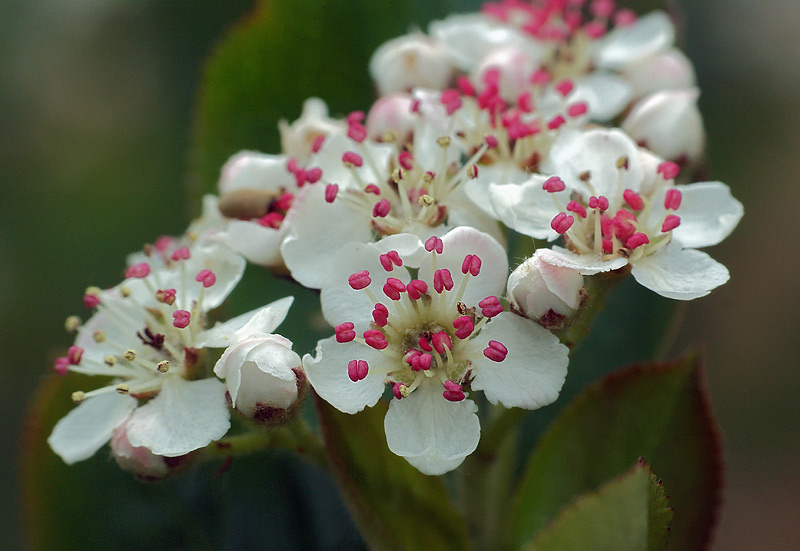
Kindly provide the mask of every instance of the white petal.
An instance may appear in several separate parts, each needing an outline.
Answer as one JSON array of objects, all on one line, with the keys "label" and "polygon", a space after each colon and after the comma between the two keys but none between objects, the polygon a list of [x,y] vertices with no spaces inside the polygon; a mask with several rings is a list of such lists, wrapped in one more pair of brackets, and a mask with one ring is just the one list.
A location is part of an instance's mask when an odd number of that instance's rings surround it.
[{"label": "white petal", "polygon": [[597,42],[597,47],[593,56],[596,64],[601,67],[614,69],[647,58],[667,49],[673,44],[675,36],[674,27],[671,20],[667,14],[657,10],[639,18],[634,24],[626,27],[618,27]]},{"label": "white petal", "polygon": [[426,381],[406,398],[392,400],[384,422],[388,447],[394,453],[403,457],[421,472],[428,475],[439,475],[454,469],[462,463],[465,457],[475,450],[480,438],[480,424],[476,413],[477,407],[472,400],[466,399],[459,402],[451,402],[445,399],[442,394],[441,385],[434,381]]},{"label": "white petal", "polygon": [[127,423],[127,432],[130,443],[133,447],[144,446],[157,455],[172,457],[186,454],[224,436],[230,426],[230,411],[225,399],[225,385],[215,378],[187,381],[175,376],[165,380],[158,395],[136,410]]},{"label": "white petal", "polygon": [[294,176],[287,168],[288,157],[284,155],[270,155],[252,151],[241,151],[230,158],[223,166],[219,183],[219,194],[223,195],[232,191],[244,189],[259,189],[277,192],[283,189],[293,189],[297,186]]},{"label": "white petal", "polygon": [[570,103],[587,102],[591,119],[595,121],[605,122],[611,119],[623,111],[633,97],[632,88],[628,82],[622,78],[612,74],[603,72],[594,72],[575,80],[575,87],[570,97]]},{"label": "white petal", "polygon": [[252,263],[263,266],[280,266],[283,262],[280,254],[279,247],[285,233],[285,225],[278,229],[262,226],[255,221],[235,220],[230,220],[223,231],[212,235],[211,239],[222,243],[243,256]]},{"label": "white petal", "polygon": [[421,33],[417,32],[392,39],[379,46],[372,56],[369,63],[369,72],[382,95],[406,91],[418,86],[442,89],[446,86],[454,69],[450,62],[448,52],[444,46]]},{"label": "white petal", "polygon": [[[478,336],[468,341],[464,354],[470,358],[474,375],[472,389],[483,390],[488,400],[494,404],[501,403],[506,407],[520,407],[528,409],[535,409],[554,402],[557,398],[565,379],[568,362],[568,350],[552,333],[530,320],[509,312],[503,312],[491,320]],[[501,363],[486,358],[483,353],[490,340],[496,340],[508,348],[508,355]]]},{"label": "white petal", "polygon": [[[675,212],[681,219],[681,224],[673,231],[673,235],[684,247],[693,248],[711,246],[719,243],[727,237],[737,225],[743,215],[743,205],[732,196],[728,186],[720,182],[701,182],[677,187],[682,193],[681,207]],[[663,198],[658,204],[663,209]]]},{"label": "white petal", "polygon": [[620,257],[605,260],[601,257],[593,255],[579,255],[560,247],[555,246],[550,249],[540,249],[541,259],[546,263],[556,267],[570,268],[577,271],[583,275],[593,275],[599,273],[618,269],[624,266],[628,263],[627,259]]},{"label": "white petal", "polygon": [[129,396],[110,392],[88,398],[72,410],[57,423],[47,441],[54,452],[58,455],[69,465],[88,458],[95,454],[99,448],[109,441],[115,428],[122,424],[125,420],[136,407],[137,401]]},{"label": "white petal", "polygon": [[499,218],[491,202],[490,186],[494,186],[510,184],[523,184],[531,175],[527,172],[520,169],[513,163],[500,161],[491,165],[479,167],[479,173],[477,178],[469,179],[463,186],[466,195],[475,205],[487,214],[495,219]]},{"label": "white petal", "polygon": [[[309,381],[318,395],[342,412],[354,414],[369,406],[373,406],[380,398],[384,390],[386,374],[395,367],[394,361],[375,349],[355,342],[345,343],[337,343],[334,336],[318,342],[314,358],[307,354],[303,358],[303,366]],[[367,377],[354,383],[348,376],[348,362],[354,360],[366,360],[370,368]]]},{"label": "white petal", "polygon": [[[480,209],[466,196],[464,187],[460,186],[447,195],[446,204],[448,211],[446,227],[447,231],[459,226],[470,226],[491,236],[501,244],[505,246],[505,238],[495,216],[487,214]],[[432,233],[438,229],[426,225],[424,230],[415,232],[422,240],[430,237]]]},{"label": "white petal", "polygon": [[[513,184],[501,185],[490,184],[489,189],[491,204],[499,219],[507,226],[522,234],[541,239],[555,240],[559,235],[550,227],[551,220],[561,211],[550,194],[541,187],[549,177],[537,174],[531,176],[529,180],[520,185]],[[553,194],[560,204],[566,205],[571,190],[566,190]]]},{"label": "white petal", "polygon": [[237,341],[245,339],[253,335],[272,333],[284,320],[294,300],[294,297],[284,297],[265,306],[240,315],[200,333],[195,340],[195,347],[225,347]]},{"label": "white petal", "polygon": [[632,270],[633,277],[643,286],[665,297],[680,300],[690,300],[707,295],[713,289],[727,282],[729,275],[727,268],[714,260],[704,252],[691,249],[681,249],[679,243],[673,242],[658,253],[642,259],[635,263]]},{"label": "white petal", "polygon": [[663,90],[678,89],[686,89],[696,86],[696,75],[691,61],[678,48],[671,48],[665,51],[632,64],[625,67],[623,73],[633,87],[635,97],[641,97],[647,94]]}]

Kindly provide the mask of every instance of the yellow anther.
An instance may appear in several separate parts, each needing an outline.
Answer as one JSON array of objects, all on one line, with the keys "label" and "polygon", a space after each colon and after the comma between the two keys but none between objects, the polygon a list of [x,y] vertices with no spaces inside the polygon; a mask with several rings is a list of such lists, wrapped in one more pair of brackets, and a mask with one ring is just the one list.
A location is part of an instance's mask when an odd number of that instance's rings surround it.
[{"label": "yellow anther", "polygon": [[105,341],[106,339],[106,333],[102,330],[97,330],[92,333],[93,338],[96,343],[101,343]]},{"label": "yellow anther", "polygon": [[104,363],[110,367],[116,364],[117,360],[113,355],[106,355],[104,358]]},{"label": "yellow anther", "polygon": [[123,354],[124,359],[128,361],[132,361],[136,359],[136,352],[131,349],[127,349]]},{"label": "yellow anther", "polygon": [[65,329],[69,332],[76,332],[81,325],[81,319],[77,316],[72,315],[68,317],[65,321]]},{"label": "yellow anther", "polygon": [[77,391],[72,393],[71,397],[74,403],[80,403],[86,399],[86,394],[82,391]]},{"label": "yellow anther", "polygon": [[162,373],[166,373],[169,369],[170,368],[170,364],[168,360],[161,360],[157,365],[157,370]]},{"label": "yellow anther", "polygon": [[425,194],[419,197],[418,202],[421,206],[425,207],[429,207],[435,204],[434,198],[429,195]]}]

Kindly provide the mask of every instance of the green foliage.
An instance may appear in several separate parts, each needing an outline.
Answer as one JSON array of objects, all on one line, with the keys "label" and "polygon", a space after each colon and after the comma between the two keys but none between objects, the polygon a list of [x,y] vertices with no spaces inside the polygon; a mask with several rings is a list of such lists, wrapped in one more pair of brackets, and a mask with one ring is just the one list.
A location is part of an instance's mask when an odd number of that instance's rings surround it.
[{"label": "green foliage", "polygon": [[523,480],[519,487],[510,524],[512,541],[519,545],[527,541],[576,496],[595,488],[608,479],[621,473],[638,457],[644,457],[660,475],[669,489],[675,516],[671,528],[670,549],[702,549],[708,544],[718,505],[722,473],[719,435],[707,399],[698,358],[691,356],[675,362],[635,367],[613,374],[581,394],[561,415],[544,436],[528,462]]}]

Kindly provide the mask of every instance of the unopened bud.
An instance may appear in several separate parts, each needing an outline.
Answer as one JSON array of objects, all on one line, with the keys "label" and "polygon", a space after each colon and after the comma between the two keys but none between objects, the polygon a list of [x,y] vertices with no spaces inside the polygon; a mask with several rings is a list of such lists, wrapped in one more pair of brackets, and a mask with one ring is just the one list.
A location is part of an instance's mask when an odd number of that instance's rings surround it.
[{"label": "unopened bud", "polygon": [[137,478],[147,481],[155,481],[164,479],[185,469],[186,466],[190,465],[195,454],[191,453],[176,457],[164,457],[155,454],[144,446],[134,447],[130,442],[127,436],[126,429],[127,421],[114,430],[110,443],[111,453],[120,468],[131,473]]}]

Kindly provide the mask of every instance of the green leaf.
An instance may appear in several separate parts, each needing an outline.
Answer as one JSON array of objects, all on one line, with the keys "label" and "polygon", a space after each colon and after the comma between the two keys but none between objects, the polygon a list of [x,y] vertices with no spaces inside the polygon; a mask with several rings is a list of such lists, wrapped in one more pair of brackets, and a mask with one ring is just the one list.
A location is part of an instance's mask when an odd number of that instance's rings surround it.
[{"label": "green leaf", "polygon": [[384,401],[355,415],[343,414],[316,396],[320,423],[335,474],[355,521],[371,550],[465,550],[470,548],[465,524],[452,504],[442,478],[423,475],[402,458],[390,452],[386,444],[383,421],[387,408]]},{"label": "green leaf", "polygon": [[530,458],[510,518],[511,539],[518,546],[525,542],[575,496],[595,488],[604,481],[622,472],[638,457],[644,457],[660,475],[669,489],[675,515],[671,527],[669,549],[705,549],[717,515],[722,478],[721,447],[718,431],[702,380],[702,372],[698,357],[691,356],[675,362],[637,366],[612,374],[577,397],[549,429]]},{"label": "green leaf", "polygon": [[671,511],[667,506],[662,486],[651,472],[645,462],[641,461],[628,472],[606,483],[598,490],[581,496],[559,514],[535,539],[532,543],[523,547],[524,551],[582,551],[590,549],[594,551],[654,551],[664,548]]}]

